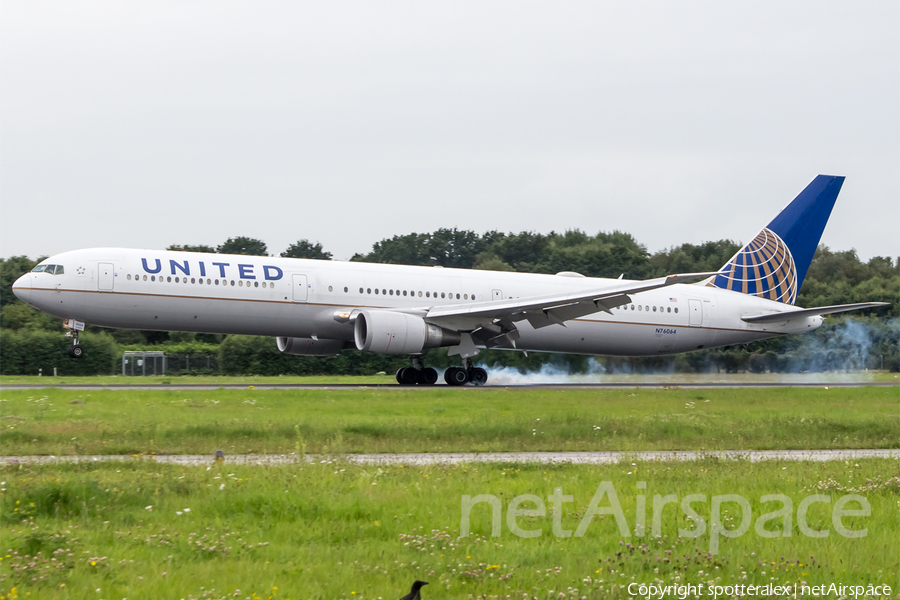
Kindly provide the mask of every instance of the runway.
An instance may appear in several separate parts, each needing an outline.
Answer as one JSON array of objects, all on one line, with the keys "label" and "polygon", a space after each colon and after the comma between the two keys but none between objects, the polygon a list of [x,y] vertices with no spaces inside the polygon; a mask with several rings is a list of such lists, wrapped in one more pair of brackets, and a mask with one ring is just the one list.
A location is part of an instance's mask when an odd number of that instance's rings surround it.
[{"label": "runway", "polygon": [[[711,459],[754,462],[776,461],[820,462],[874,458],[900,460],[900,449],[839,449],[834,450],[706,451],[569,452],[452,453],[368,454],[320,455],[273,454],[269,455],[249,454],[226,456],[225,463],[235,465],[278,466],[297,464],[343,462],[356,465],[418,466],[458,465],[468,463],[492,463],[499,464],[522,463],[554,464],[606,465],[624,462],[684,462]],[[0,456],[0,466],[23,464],[69,464],[122,461],[139,461],[186,466],[204,466],[214,463],[213,455],[96,455],[92,456]]]},{"label": "runway", "polygon": [[0,390],[33,390],[50,388],[76,390],[110,390],[117,391],[140,390],[157,390],[206,391],[222,389],[245,390],[249,389],[266,390],[366,390],[376,389],[401,391],[468,390],[475,392],[485,390],[563,390],[678,389],[778,388],[782,387],[799,388],[824,388],[899,387],[900,382],[741,382],[705,382],[689,383],[673,381],[674,382],[621,383],[515,383],[478,386],[455,387],[442,384],[430,386],[402,386],[395,384],[181,384],[118,385],[88,384],[49,384],[1,385]]}]

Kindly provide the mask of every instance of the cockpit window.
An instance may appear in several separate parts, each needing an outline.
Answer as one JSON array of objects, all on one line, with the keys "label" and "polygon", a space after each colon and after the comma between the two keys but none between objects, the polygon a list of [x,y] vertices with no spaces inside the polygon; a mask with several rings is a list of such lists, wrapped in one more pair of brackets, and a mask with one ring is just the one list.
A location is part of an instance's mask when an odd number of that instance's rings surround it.
[{"label": "cockpit window", "polygon": [[43,265],[38,265],[32,269],[32,272],[44,272],[50,274],[55,274],[59,275],[64,273],[64,267],[61,265],[51,265],[41,264]]}]

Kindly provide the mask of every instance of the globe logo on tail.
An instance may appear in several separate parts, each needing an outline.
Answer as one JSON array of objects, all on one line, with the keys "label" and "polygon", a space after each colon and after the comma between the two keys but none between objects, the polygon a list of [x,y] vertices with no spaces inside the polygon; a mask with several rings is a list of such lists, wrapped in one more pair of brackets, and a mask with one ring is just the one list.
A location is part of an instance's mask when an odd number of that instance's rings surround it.
[{"label": "globe logo on tail", "polygon": [[737,253],[713,280],[710,285],[720,288],[794,305],[798,291],[796,267],[790,250],[783,240],[767,227],[761,231],[755,238]]}]

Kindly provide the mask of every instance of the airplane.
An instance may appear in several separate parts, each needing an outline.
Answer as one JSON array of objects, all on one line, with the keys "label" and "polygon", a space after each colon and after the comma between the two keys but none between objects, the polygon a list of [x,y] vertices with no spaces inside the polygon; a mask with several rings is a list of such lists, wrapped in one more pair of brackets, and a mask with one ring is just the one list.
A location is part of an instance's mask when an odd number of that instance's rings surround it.
[{"label": "airplane", "polygon": [[845,177],[819,175],[780,213],[717,272],[677,274],[646,280],[590,278],[574,272],[536,274],[320,260],[111,248],[94,248],[66,252],[47,258],[13,283],[14,294],[35,308],[62,319],[73,342],[68,351],[73,358],[85,355],[77,337],[87,323],[114,328],[273,336],[280,352],[295,355],[331,356],[345,349],[409,356],[412,364],[397,371],[398,384],[434,385],[438,378],[437,370],[422,363],[425,350],[444,346],[462,365],[445,370],[444,381],[450,385],[485,385],[489,374],[469,361],[484,348],[594,355],[657,356],[737,344],[814,330],[822,325],[824,315],[885,305],[882,301],[802,309],[794,303]]}]

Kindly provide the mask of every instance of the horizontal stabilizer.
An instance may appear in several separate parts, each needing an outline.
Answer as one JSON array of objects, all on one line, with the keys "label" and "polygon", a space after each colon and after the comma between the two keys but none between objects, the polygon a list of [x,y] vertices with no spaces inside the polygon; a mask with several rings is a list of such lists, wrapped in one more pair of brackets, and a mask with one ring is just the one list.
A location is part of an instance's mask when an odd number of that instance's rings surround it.
[{"label": "horizontal stabilizer", "polygon": [[753,323],[768,323],[781,322],[799,318],[803,318],[863,309],[887,305],[889,303],[879,302],[871,302],[867,303],[861,303],[792,310],[767,314],[742,316],[741,318],[744,322]]}]

